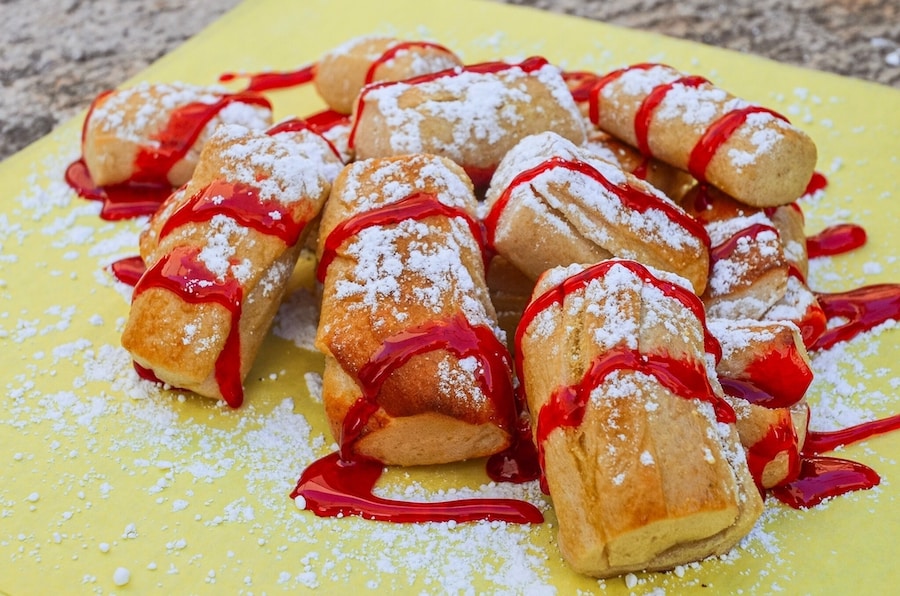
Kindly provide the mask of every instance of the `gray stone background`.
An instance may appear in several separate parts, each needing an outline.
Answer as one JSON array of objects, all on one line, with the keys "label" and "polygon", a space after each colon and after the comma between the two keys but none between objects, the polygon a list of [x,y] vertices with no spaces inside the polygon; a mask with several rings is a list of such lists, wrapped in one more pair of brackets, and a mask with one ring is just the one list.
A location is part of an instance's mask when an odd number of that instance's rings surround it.
[{"label": "gray stone background", "polygon": [[[237,0],[0,0],[0,160],[34,141],[87,106],[97,93],[121,83],[182,43],[240,2]],[[782,62],[854,77],[900,88],[900,1],[888,0],[502,0],[511,3],[575,15],[760,55]]]}]

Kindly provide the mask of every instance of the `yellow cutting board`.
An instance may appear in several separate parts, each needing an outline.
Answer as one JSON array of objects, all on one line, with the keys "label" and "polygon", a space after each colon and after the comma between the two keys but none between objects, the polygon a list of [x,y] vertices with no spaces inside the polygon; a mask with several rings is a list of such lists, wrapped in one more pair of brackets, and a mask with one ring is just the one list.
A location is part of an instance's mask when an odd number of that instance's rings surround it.
[{"label": "yellow cutting board", "polygon": [[[247,404],[237,411],[195,396],[160,390],[137,380],[118,339],[128,308],[128,291],[113,282],[104,267],[114,259],[135,254],[140,221],[109,223],[97,218],[98,206],[77,198],[61,183],[65,165],[78,155],[79,117],[0,165],[0,378],[0,594],[119,593],[267,593],[316,589],[321,593],[478,593],[774,593],[886,593],[900,582],[896,536],[900,521],[900,432],[845,449],[841,455],[873,466],[884,478],[879,488],[834,499],[809,511],[794,511],[769,500],[766,515],[743,545],[725,557],[661,574],[643,574],[599,582],[568,571],[556,548],[553,512],[535,487],[493,486],[483,473],[483,462],[391,472],[383,479],[387,494],[434,499],[474,495],[524,495],[545,508],[547,523],[532,528],[499,523],[394,525],[355,519],[320,519],[297,509],[287,496],[306,464],[333,449],[316,391],[322,357],[308,348],[315,317],[314,302],[301,283],[247,380]],[[869,245],[850,255],[815,262],[810,282],[815,289],[836,291],[866,284],[900,281],[898,225],[900,221],[900,92],[889,88],[782,65],[749,56],[548,13],[485,2],[250,0],[132,80],[214,82],[223,71],[296,68],[351,37],[375,33],[437,41],[457,51],[468,62],[541,54],[564,68],[604,71],[633,62],[660,61],[709,78],[731,92],[784,113],[817,141],[820,166],[831,182],[823,196],[806,204],[808,233],[838,221],[855,221],[869,230]],[[898,330],[889,327],[815,357],[817,379],[810,393],[814,424],[826,429],[861,416],[883,416],[900,411],[894,397],[900,384]],[[271,93],[278,117],[309,114],[323,108],[311,88]],[[118,568],[128,571],[128,584],[116,586]]]}]

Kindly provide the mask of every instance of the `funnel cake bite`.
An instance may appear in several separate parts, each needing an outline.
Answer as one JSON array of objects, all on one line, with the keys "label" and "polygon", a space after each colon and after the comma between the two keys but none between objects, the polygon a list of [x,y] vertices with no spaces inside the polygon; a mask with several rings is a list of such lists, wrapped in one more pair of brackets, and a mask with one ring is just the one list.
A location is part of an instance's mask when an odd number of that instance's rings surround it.
[{"label": "funnel cake bite", "polygon": [[708,182],[744,203],[760,207],[784,205],[793,201],[802,195],[813,174],[817,156],[815,145],[808,135],[792,125],[781,115],[736,97],[698,76],[687,76],[673,68],[662,64],[642,63],[617,70],[602,77],[592,89],[590,97],[590,120],[600,128],[638,148],[645,155],[652,156],[691,173],[698,181]]},{"label": "funnel cake bite", "polygon": [[346,167],[338,177],[320,222],[319,251],[319,277],[323,282],[321,316],[315,345],[324,353],[323,398],[328,418],[345,460],[363,455],[394,466],[442,463],[493,454],[509,446],[515,423],[510,360],[486,286],[479,225],[475,219],[476,202],[469,179],[460,167],[446,159],[426,154],[358,161]]},{"label": "funnel cake bite", "polygon": [[128,182],[162,184],[181,186],[190,179],[205,143],[219,124],[235,124],[258,130],[266,129],[272,122],[271,106],[266,99],[255,93],[229,93],[224,88],[195,86],[182,83],[144,83],[132,87],[105,93],[96,98],[84,123],[82,143],[83,158],[94,183],[100,187]]},{"label": "funnel cake bite", "polygon": [[243,382],[280,303],[283,291],[301,250],[308,223],[318,215],[341,163],[331,151],[302,133],[283,133],[272,136],[235,125],[223,125],[210,137],[191,182],[173,194],[153,218],[141,238],[141,255],[148,269],[135,286],[130,313],[121,340],[144,375],[205,396],[222,399],[237,408],[243,401]]},{"label": "funnel cake bite", "polygon": [[516,334],[517,355],[545,479],[559,521],[558,540],[562,555],[576,572],[604,578],[632,571],[663,570],[728,551],[749,532],[764,507],[750,475],[734,424],[734,412],[723,399],[712,365],[715,343],[705,329],[702,305],[680,278],[644,267],[633,261],[609,260],[589,267],[576,265],[551,269],[541,277]]},{"label": "funnel cake bite", "polygon": [[706,286],[709,267],[708,239],[703,227],[654,187],[554,133],[546,132],[526,137],[506,155],[497,170],[486,197],[487,215],[485,219],[489,240],[497,251],[533,280],[550,267],[580,262],[593,263],[613,256],[632,259],[687,277],[696,292],[701,293]]},{"label": "funnel cake bite", "polygon": [[402,81],[372,84],[362,90],[355,111],[350,143],[359,159],[417,153],[430,153],[447,157],[462,166],[470,176],[476,189],[485,189],[502,156],[526,135],[550,130],[581,145],[585,139],[584,122],[558,68],[542,58],[531,58],[520,63],[490,62],[453,69]]}]

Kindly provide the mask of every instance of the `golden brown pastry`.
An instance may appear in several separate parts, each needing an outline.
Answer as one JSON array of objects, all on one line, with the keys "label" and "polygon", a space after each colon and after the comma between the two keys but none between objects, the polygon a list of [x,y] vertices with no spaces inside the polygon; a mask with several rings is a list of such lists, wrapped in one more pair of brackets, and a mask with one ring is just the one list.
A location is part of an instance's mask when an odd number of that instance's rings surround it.
[{"label": "golden brown pastry", "polygon": [[319,241],[320,277],[323,281],[321,315],[316,344],[325,356],[323,399],[332,430],[345,458],[360,455],[397,465],[433,464],[484,456],[508,447],[515,422],[509,358],[484,279],[484,266],[472,184],[460,167],[445,158],[420,154],[358,161],[347,166],[337,178],[321,219]]},{"label": "golden brown pastry", "polygon": [[799,472],[800,454],[805,436],[807,410],[804,397],[813,377],[807,352],[798,328],[791,322],[710,319],[707,325],[722,347],[722,357],[716,367],[725,393],[736,413],[738,434],[746,451],[751,473],[760,489],[766,489],[794,479]]},{"label": "golden brown pastry", "polygon": [[563,556],[575,571],[602,578],[638,570],[662,570],[728,551],[748,533],[763,509],[762,501],[750,475],[734,424],[734,412],[725,403],[712,366],[711,344],[704,326],[702,305],[681,278],[628,261],[612,260],[590,266],[576,265],[551,269],[541,277],[517,333],[517,353],[544,473],[558,521],[558,542]]},{"label": "golden brown pastry", "polygon": [[579,262],[595,262],[614,256],[633,259],[686,277],[698,294],[706,287],[709,268],[708,239],[703,227],[654,187],[554,133],[546,132],[523,138],[503,159],[487,192],[485,225],[493,248],[533,280],[550,267]]},{"label": "golden brown pastry", "polygon": [[267,128],[272,122],[271,105],[262,96],[252,93],[231,94],[221,87],[203,87],[179,83],[145,83],[100,95],[93,103],[84,123],[82,143],[83,157],[93,181],[99,187],[127,182],[169,184],[176,187],[186,183],[191,176],[205,142],[219,124],[236,124],[259,130]]},{"label": "golden brown pastry", "polygon": [[360,90],[368,83],[400,80],[436,72],[462,65],[461,60],[450,50],[438,44],[424,41],[405,41],[389,37],[366,36],[353,39],[324,54],[314,67],[314,83],[317,91],[331,109],[344,114],[350,114]]},{"label": "golden brown pastry", "polygon": [[408,80],[370,85],[361,92],[354,114],[354,126],[350,142],[359,159],[425,152],[441,155],[455,161],[467,171],[477,189],[485,188],[502,156],[526,135],[550,130],[581,145],[585,139],[584,123],[558,69],[541,58],[531,58],[517,64],[485,63]]},{"label": "golden brown pastry", "polygon": [[700,181],[708,182],[744,203],[760,207],[778,206],[790,203],[802,195],[813,174],[817,156],[815,145],[809,136],[772,111],[749,103],[726,92],[701,77],[688,76],[666,65],[645,63],[617,70],[601,78],[592,91],[590,99],[590,118],[598,127],[631,144],[642,152],[689,172]]},{"label": "golden brown pastry", "polygon": [[272,136],[236,125],[224,125],[218,128],[205,146],[193,178],[185,187],[174,193],[153,218],[141,238],[141,254],[148,269],[135,287],[130,314],[121,341],[145,375],[204,396],[224,399],[230,406],[239,407],[243,398],[242,383],[280,303],[282,294],[302,246],[307,223],[318,215],[341,163],[323,143],[300,133],[283,133]]}]

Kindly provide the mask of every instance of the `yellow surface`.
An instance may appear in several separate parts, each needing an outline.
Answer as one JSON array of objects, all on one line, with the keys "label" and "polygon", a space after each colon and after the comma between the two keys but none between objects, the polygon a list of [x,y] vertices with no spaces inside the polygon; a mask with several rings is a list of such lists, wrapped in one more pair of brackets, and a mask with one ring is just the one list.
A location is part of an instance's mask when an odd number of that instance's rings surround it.
[{"label": "yellow surface", "polygon": [[[248,380],[246,406],[235,412],[199,398],[152,390],[136,382],[117,340],[129,304],[102,268],[113,259],[134,254],[138,222],[106,223],[96,217],[96,208],[61,188],[62,169],[78,152],[79,118],[0,165],[0,374],[4,395],[0,407],[0,593],[265,593],[314,587],[325,593],[470,591],[602,592],[733,593],[886,593],[898,583],[896,535],[900,522],[900,432],[844,450],[845,456],[871,465],[885,478],[880,488],[840,498],[811,511],[794,512],[769,501],[767,516],[744,546],[725,558],[667,574],[637,575],[630,590],[622,578],[599,582],[570,573],[558,556],[550,511],[547,523],[535,528],[481,524],[402,526],[348,519],[321,520],[298,510],[286,496],[306,463],[331,449],[320,405],[310,398],[303,372],[320,370],[321,357],[272,335]],[[819,168],[830,178],[826,195],[808,207],[808,232],[840,219],[861,222],[871,235],[865,250],[816,265],[810,283],[819,290],[848,289],[865,283],[898,282],[900,93],[895,90],[665,38],[535,11],[482,2],[453,2],[308,0],[297,4],[266,0],[246,3],[134,79],[210,83],[223,71],[293,68],[356,35],[379,33],[436,40],[458,51],[467,62],[540,54],[566,68],[605,71],[634,61],[662,61],[711,79],[736,94],[781,111],[812,135],[819,147]],[[820,375],[811,393],[814,411],[819,400],[881,416],[900,411],[895,402],[899,330],[888,329],[816,359]],[[480,462],[436,469],[391,472],[387,481],[397,491],[504,490],[488,486]],[[272,93],[279,116],[312,113],[321,107],[311,89]],[[112,581],[117,567],[129,569],[131,582],[120,588]]]}]

